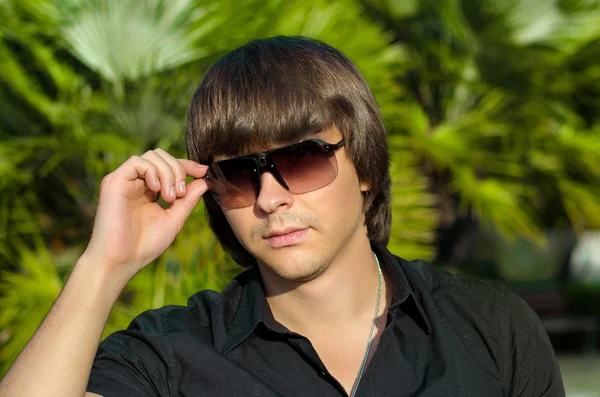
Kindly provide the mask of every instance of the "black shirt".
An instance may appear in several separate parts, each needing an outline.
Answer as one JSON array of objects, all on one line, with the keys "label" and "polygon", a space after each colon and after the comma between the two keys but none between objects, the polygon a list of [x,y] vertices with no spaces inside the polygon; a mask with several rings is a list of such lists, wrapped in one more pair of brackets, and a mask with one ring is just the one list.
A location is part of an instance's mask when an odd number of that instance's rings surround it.
[{"label": "black shirt", "polygon": [[[383,247],[374,247],[385,273],[394,283],[394,298],[388,312],[386,325],[376,350],[360,381],[357,396],[442,396],[481,397],[504,396],[551,397],[565,395],[561,377],[549,340],[536,315],[519,297],[498,284],[442,271],[423,261],[408,262],[392,255]],[[252,267],[236,277],[222,292],[200,291],[189,299],[187,307],[171,306],[144,312],[132,321],[128,329],[112,334],[100,344],[87,389],[106,397],[124,396],[346,396],[344,389],[328,372],[307,338],[291,332],[275,321],[266,300],[258,270]]]}]

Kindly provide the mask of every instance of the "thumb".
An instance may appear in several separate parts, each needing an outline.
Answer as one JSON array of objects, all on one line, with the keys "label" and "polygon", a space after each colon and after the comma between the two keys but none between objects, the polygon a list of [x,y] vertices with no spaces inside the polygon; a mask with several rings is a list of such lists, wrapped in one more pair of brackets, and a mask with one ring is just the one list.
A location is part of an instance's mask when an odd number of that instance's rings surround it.
[{"label": "thumb", "polygon": [[165,211],[172,219],[182,226],[185,221],[198,204],[200,199],[208,189],[207,181],[203,179],[197,179],[187,185],[185,196],[174,201],[171,206],[167,209]]}]

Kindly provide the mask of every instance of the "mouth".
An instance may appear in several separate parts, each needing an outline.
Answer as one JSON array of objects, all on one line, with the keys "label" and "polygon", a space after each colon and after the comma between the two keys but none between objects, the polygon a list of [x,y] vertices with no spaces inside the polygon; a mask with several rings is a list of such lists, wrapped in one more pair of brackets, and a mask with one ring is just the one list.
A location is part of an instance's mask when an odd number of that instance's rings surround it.
[{"label": "mouth", "polygon": [[277,231],[273,231],[268,234],[265,238],[266,243],[270,246],[274,248],[278,248],[283,247],[294,245],[300,242],[309,231],[309,228],[302,229],[292,228]]}]

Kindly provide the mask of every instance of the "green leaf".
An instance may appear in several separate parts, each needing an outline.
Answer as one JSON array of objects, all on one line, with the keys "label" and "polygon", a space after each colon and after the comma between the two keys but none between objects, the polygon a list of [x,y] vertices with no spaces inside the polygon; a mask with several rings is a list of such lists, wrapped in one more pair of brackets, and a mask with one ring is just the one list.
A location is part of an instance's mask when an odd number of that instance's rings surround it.
[{"label": "green leaf", "polygon": [[538,242],[544,242],[543,234],[532,215],[531,210],[524,199],[525,193],[523,186],[489,178],[483,179],[477,179],[473,171],[465,166],[455,171],[452,186],[461,193],[462,200],[461,205],[463,209],[469,205],[478,216],[494,224],[506,237],[515,239],[519,235]]},{"label": "green leaf", "polygon": [[73,54],[91,69],[98,72],[104,79],[119,84],[126,80],[136,81],[153,73],[171,69],[200,58],[207,54],[195,45],[196,37],[190,29],[194,19],[201,18],[201,9],[197,8],[192,1],[184,0],[163,1],[159,0],[148,2],[148,6],[141,6],[137,0],[95,0],[88,2],[79,2],[75,8],[69,1],[62,9],[64,22],[63,36]]}]

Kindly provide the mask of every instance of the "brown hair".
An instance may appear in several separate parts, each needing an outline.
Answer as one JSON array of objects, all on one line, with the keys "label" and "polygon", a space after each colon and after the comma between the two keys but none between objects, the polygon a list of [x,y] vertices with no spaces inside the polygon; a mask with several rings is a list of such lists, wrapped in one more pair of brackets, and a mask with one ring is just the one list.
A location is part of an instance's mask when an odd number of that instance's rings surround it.
[{"label": "brown hair", "polygon": [[[303,37],[278,37],[255,40],[226,54],[212,66],[195,92],[188,113],[186,136],[188,158],[203,164],[210,164],[216,155],[234,156],[255,152],[301,139],[308,135],[336,126],[345,138],[345,148],[361,182],[367,182],[370,188],[363,196],[368,237],[372,243],[388,244],[391,226],[389,156],[386,136],[379,109],[372,93],[358,69],[344,54],[323,42]],[[223,246],[239,265],[252,266],[256,260],[237,240],[220,207],[209,194],[204,194],[204,200],[210,226]]]}]

